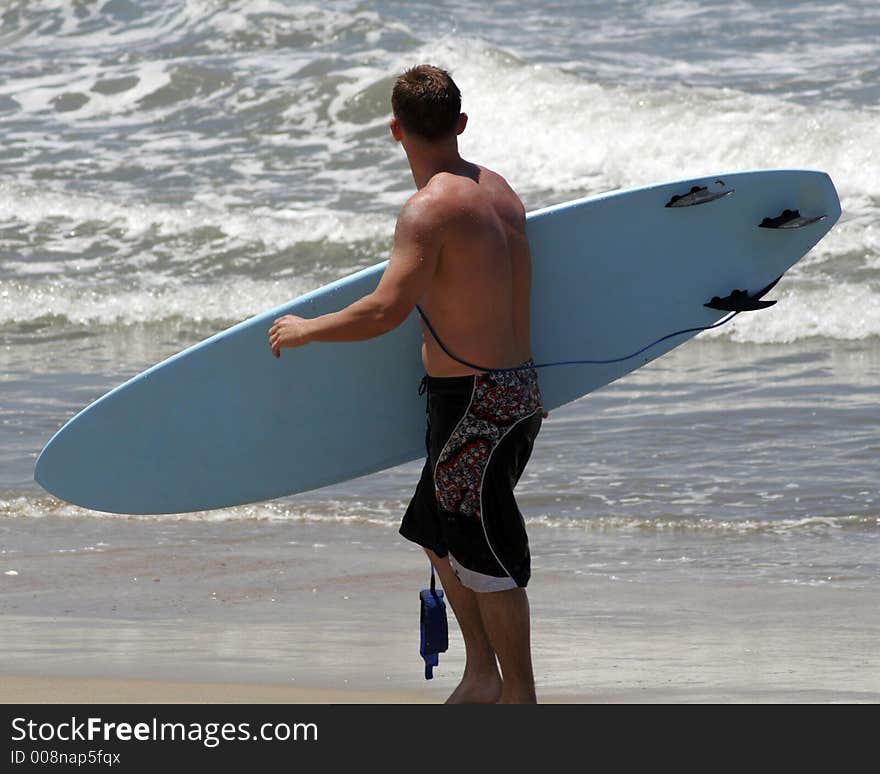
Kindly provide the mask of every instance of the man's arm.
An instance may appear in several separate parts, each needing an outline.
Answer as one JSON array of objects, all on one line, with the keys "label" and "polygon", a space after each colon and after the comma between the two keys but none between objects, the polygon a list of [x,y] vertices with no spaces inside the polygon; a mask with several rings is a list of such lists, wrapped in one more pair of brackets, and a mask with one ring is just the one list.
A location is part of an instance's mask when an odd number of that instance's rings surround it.
[{"label": "man's arm", "polygon": [[274,355],[279,358],[282,347],[298,347],[313,341],[330,342],[360,341],[375,337],[394,329],[403,323],[424,293],[435,272],[442,242],[442,229],[436,213],[430,206],[430,198],[418,193],[406,203],[398,218],[390,260],[375,290],[342,310],[312,319],[286,315],[276,320],[269,332],[270,346]]}]

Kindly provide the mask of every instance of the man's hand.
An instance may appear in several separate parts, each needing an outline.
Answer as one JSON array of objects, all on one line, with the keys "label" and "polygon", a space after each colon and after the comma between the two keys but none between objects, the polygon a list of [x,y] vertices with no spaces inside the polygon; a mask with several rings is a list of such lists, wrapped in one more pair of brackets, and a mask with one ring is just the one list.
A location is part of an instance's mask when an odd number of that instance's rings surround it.
[{"label": "man's hand", "polygon": [[292,315],[286,315],[276,319],[269,331],[269,340],[271,351],[276,358],[280,358],[280,351],[282,347],[298,347],[309,343],[307,327],[308,320]]}]

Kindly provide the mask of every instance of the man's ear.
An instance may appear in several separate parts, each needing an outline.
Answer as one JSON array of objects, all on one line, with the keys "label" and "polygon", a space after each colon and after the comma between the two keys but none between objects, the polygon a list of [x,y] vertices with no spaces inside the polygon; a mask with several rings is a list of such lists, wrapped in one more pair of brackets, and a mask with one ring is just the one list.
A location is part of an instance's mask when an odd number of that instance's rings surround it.
[{"label": "man's ear", "polygon": [[389,122],[389,126],[393,137],[395,141],[400,142],[402,139],[402,132],[400,124],[396,117],[392,116]]},{"label": "man's ear", "polygon": [[467,125],[468,117],[466,113],[461,113],[459,117],[458,122],[456,133],[458,135],[463,133]]}]

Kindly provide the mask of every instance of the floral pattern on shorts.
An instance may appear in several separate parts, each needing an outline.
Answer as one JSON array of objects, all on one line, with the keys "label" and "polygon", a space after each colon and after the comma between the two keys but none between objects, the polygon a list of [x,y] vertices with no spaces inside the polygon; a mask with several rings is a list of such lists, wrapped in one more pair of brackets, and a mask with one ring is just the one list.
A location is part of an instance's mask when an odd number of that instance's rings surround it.
[{"label": "floral pattern on shorts", "polygon": [[481,518],[481,491],[483,478],[492,453],[511,427],[542,408],[541,396],[533,364],[530,360],[524,367],[516,370],[487,372],[475,376],[470,406],[447,441],[436,464],[434,478],[437,501],[442,510]]}]

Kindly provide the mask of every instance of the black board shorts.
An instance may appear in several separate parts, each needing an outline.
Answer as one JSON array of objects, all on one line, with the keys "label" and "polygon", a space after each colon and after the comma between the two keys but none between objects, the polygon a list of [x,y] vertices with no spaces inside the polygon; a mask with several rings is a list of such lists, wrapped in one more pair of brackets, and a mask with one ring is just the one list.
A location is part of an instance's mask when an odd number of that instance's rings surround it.
[{"label": "black board shorts", "polygon": [[526,466],[542,421],[542,401],[533,362],[529,361],[517,370],[488,372],[462,377],[426,377],[423,381],[427,394],[426,464],[400,528],[401,535],[443,557],[448,555],[452,567],[462,584],[478,592],[498,591],[526,586],[530,576],[530,552],[524,522],[512,492]]}]

